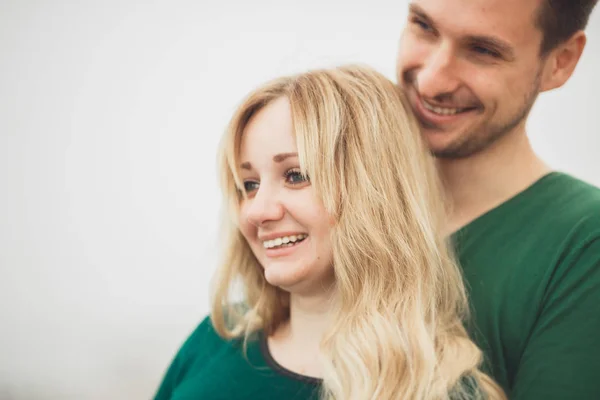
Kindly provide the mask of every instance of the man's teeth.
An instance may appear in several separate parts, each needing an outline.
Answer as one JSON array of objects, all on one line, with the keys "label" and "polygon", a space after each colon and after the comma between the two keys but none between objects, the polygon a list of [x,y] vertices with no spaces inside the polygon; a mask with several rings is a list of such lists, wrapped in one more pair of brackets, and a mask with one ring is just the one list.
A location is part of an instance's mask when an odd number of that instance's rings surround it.
[{"label": "man's teeth", "polygon": [[284,236],[276,239],[268,240],[263,242],[263,246],[268,249],[281,246],[283,245],[290,244],[300,241],[306,238],[309,235],[303,234],[298,235]]},{"label": "man's teeth", "polygon": [[423,100],[423,104],[426,109],[440,115],[454,115],[460,112],[464,111],[464,108],[445,108],[441,107],[433,106],[424,101]]}]

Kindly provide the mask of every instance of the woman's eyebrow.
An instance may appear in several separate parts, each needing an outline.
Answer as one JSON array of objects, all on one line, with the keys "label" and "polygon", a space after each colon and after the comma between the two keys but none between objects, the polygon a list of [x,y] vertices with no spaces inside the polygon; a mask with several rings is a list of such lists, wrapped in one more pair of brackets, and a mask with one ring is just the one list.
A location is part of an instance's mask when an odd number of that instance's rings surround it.
[{"label": "woman's eyebrow", "polygon": [[[299,153],[293,152],[289,152],[291,153],[283,153],[277,154],[273,157],[273,161],[279,163],[290,157],[297,157]],[[252,166],[250,162],[245,162],[240,165],[241,169],[250,170],[252,169]]]},{"label": "woman's eyebrow", "polygon": [[292,157],[296,157],[299,155],[295,152],[290,152],[292,153],[284,153],[278,154],[273,157],[273,161],[278,163],[283,161],[288,158]]}]

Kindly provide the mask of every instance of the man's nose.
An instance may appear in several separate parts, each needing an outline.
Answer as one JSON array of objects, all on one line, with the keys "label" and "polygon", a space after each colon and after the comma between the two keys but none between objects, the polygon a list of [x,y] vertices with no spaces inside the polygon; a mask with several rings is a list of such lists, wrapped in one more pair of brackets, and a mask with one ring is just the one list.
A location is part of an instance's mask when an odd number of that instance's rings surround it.
[{"label": "man's nose", "polygon": [[426,59],[416,76],[416,82],[418,89],[420,95],[427,99],[446,98],[459,88],[460,82],[457,76],[455,66],[456,62],[454,53],[450,45],[442,43],[436,48],[431,53]]}]

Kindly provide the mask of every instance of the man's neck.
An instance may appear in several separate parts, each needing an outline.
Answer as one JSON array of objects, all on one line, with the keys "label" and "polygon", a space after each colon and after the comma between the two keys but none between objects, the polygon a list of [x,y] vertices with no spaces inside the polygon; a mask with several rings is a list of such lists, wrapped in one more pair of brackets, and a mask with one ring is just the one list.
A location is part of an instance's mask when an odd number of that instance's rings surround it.
[{"label": "man's neck", "polygon": [[444,185],[447,197],[451,203],[450,225],[447,229],[449,233],[455,232],[490,210],[498,206],[527,188],[550,171],[549,167],[535,154],[525,133],[523,128],[520,132],[511,132],[487,149],[470,157],[462,159],[438,159],[438,166]]}]

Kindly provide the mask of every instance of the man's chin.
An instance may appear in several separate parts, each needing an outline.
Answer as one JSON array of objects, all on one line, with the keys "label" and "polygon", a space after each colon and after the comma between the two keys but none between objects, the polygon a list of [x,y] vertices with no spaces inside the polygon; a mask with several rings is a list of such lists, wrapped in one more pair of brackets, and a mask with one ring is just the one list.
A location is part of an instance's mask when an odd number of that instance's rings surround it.
[{"label": "man's chin", "polygon": [[451,131],[446,131],[438,128],[424,127],[424,125],[421,129],[421,134],[425,142],[431,151],[434,152],[439,149],[443,149],[449,146],[451,146],[454,141],[455,133]]},{"label": "man's chin", "polygon": [[457,138],[457,134],[453,132],[446,132],[438,129],[434,130],[427,129],[423,129],[422,133],[425,143],[431,154],[437,158],[444,159],[451,159],[464,158],[463,151],[463,147]]},{"label": "man's chin", "polygon": [[482,149],[475,148],[468,145],[470,144],[460,143],[450,143],[446,145],[429,145],[429,149],[432,155],[436,158],[440,160],[456,160],[465,159],[470,157],[479,152]]}]

